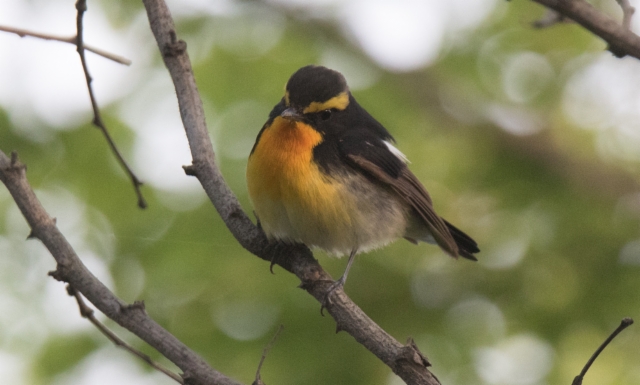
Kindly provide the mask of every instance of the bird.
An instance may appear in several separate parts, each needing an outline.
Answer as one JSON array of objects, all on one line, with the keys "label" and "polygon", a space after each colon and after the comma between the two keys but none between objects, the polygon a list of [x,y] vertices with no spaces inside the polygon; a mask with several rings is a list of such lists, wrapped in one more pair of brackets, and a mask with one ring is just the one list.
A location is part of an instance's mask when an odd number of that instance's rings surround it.
[{"label": "bird", "polygon": [[395,140],[385,127],[364,109],[351,94],[345,78],[340,72],[319,65],[308,65],[297,70],[286,83],[284,95],[272,110],[257,137],[248,159],[246,177],[249,197],[259,224],[271,242],[302,243],[311,248],[319,248],[334,256],[350,255],[341,279],[335,281],[327,291],[326,298],[338,288],[343,288],[356,254],[363,253],[384,246],[397,239],[404,238],[416,244],[420,241],[438,245],[445,253],[454,258],[461,257],[475,261],[480,248],[472,238],[438,215],[434,210],[431,197],[416,176],[409,170],[407,157],[394,146]]}]

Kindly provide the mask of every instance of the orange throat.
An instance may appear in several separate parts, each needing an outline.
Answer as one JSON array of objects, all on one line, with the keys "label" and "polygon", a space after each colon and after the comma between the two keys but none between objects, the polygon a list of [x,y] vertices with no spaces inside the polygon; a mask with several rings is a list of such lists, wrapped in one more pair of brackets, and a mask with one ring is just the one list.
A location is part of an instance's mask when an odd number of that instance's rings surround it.
[{"label": "orange throat", "polygon": [[305,124],[280,117],[276,117],[270,127],[264,130],[254,151],[250,157],[247,172],[247,178],[249,186],[249,192],[253,200],[258,195],[266,194],[273,200],[283,199],[287,188],[302,185],[317,173],[316,166],[312,164],[313,148],[322,141],[322,136],[316,130]]},{"label": "orange throat", "polygon": [[323,141],[321,134],[306,124],[277,117],[271,126],[264,130],[254,151],[249,160],[247,171],[248,190],[256,213],[266,234],[272,238],[287,239],[328,248],[325,241],[336,237],[332,232],[344,234],[349,232],[351,208],[346,204],[342,185],[338,181],[323,173],[313,159],[313,148]]}]

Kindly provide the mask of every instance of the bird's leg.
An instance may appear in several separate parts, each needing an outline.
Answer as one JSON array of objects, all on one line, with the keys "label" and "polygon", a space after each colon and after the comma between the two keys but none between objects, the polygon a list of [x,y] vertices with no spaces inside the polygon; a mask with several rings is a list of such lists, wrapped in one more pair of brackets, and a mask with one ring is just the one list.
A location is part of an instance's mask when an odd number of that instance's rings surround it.
[{"label": "bird's leg", "polygon": [[351,267],[355,259],[356,254],[358,249],[354,248],[351,253],[348,260],[346,268],[343,274],[340,279],[335,282],[332,286],[334,290],[338,288],[339,287],[343,287],[346,282],[347,277]]},{"label": "bird's leg", "polygon": [[357,248],[354,248],[351,252],[348,260],[346,268],[341,278],[333,282],[331,286],[328,289],[325,295],[323,303],[321,309],[321,313],[324,308],[331,304],[330,296],[332,295],[334,291],[340,288],[343,288],[346,282],[347,277],[354,260],[357,252]]}]

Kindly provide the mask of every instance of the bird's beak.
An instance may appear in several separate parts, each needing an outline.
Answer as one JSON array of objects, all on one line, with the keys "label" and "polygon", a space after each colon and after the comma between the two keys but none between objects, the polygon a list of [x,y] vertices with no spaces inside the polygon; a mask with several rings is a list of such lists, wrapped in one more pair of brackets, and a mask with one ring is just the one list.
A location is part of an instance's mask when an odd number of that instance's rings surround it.
[{"label": "bird's beak", "polygon": [[291,120],[299,120],[303,117],[302,116],[295,108],[291,107],[286,109],[279,115],[282,117]]}]

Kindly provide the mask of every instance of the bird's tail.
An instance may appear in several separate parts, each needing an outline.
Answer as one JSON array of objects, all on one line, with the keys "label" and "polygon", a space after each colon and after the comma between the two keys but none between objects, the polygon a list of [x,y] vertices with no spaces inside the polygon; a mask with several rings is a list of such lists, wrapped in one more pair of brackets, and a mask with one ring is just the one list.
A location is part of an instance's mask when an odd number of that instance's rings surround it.
[{"label": "bird's tail", "polygon": [[458,254],[462,257],[475,261],[478,259],[472,254],[478,253],[480,251],[476,242],[469,236],[465,233],[454,226],[447,221],[443,219],[447,227],[458,247]]}]

